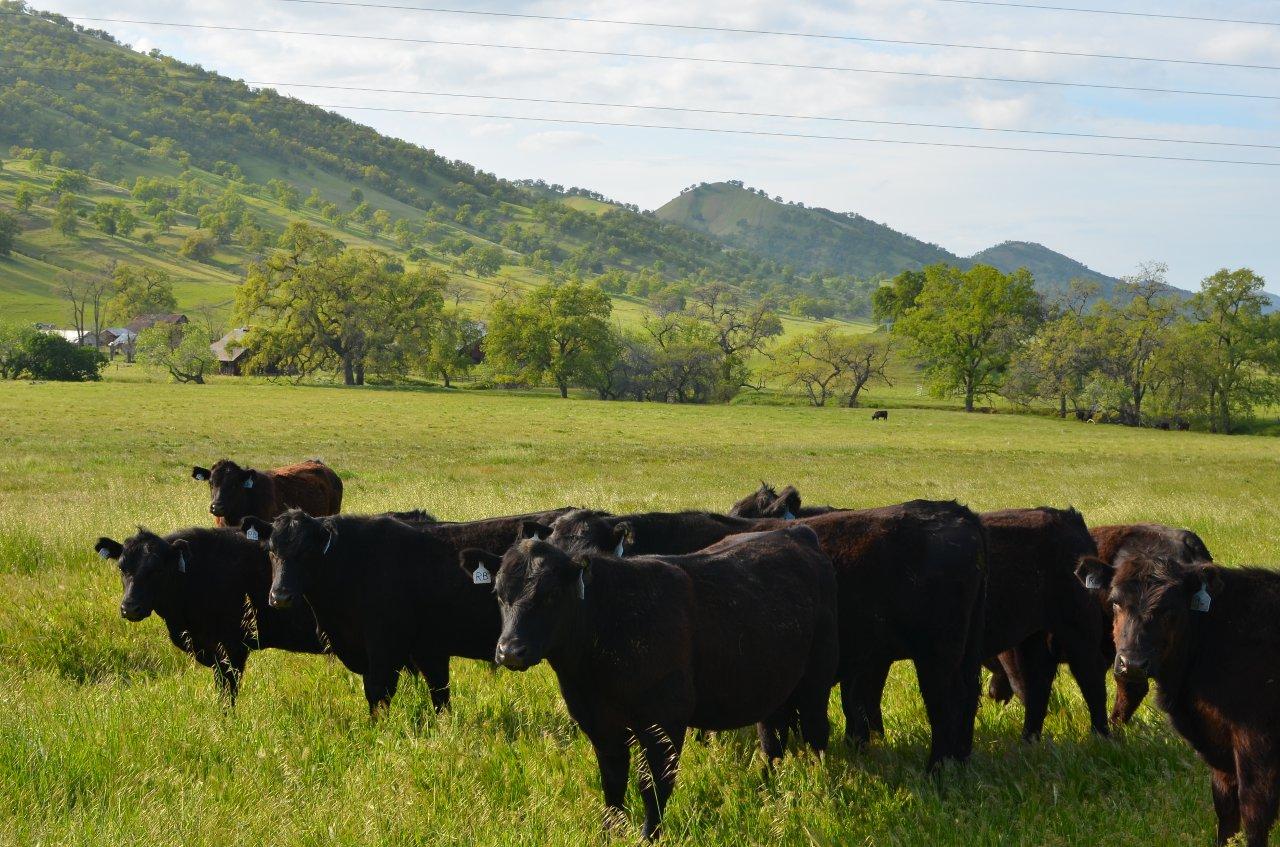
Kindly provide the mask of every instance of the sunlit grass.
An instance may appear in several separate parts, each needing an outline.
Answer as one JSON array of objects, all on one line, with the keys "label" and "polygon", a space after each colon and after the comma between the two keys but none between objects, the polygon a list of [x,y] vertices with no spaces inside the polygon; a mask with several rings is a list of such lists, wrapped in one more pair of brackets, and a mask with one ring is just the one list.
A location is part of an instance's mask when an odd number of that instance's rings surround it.
[{"label": "sunlit grass", "polygon": [[[266,652],[250,657],[241,702],[231,714],[218,704],[209,672],[172,649],[158,619],[130,625],[118,617],[119,579],[90,549],[98,535],[126,536],[140,523],[161,531],[207,521],[205,489],[188,478],[189,467],[229,456],[260,467],[320,455],[342,473],[349,512],[422,507],[453,520],[577,503],[616,510],[725,507],[763,479],[797,484],[810,501],[863,507],[917,497],[956,498],[976,508],[1074,504],[1094,523],[1151,519],[1196,528],[1221,562],[1276,562],[1280,457],[1272,440],[1086,426],[1043,418],[895,408],[889,423],[872,423],[866,410],[753,407],[692,408],[439,391],[380,391],[225,382],[200,388],[116,380],[88,386],[0,384],[0,654],[0,843],[125,845],[328,844],[602,844],[598,779],[590,746],[569,720],[548,667],[519,675],[457,660],[452,712],[435,716],[423,686],[407,680],[383,724],[369,726],[358,680],[331,659]],[[927,724],[909,667],[897,667],[885,696],[888,738],[859,753],[836,746],[824,760],[790,757],[767,782],[751,731],[688,743],[666,830],[671,844],[920,845],[1207,844],[1213,831],[1206,772],[1149,703],[1121,741],[1092,740],[1074,683],[1061,677],[1041,746],[1020,743],[1021,708],[982,705],[974,763],[935,782],[921,773],[928,746]],[[633,832],[619,843],[638,839],[639,808],[632,788]]]}]

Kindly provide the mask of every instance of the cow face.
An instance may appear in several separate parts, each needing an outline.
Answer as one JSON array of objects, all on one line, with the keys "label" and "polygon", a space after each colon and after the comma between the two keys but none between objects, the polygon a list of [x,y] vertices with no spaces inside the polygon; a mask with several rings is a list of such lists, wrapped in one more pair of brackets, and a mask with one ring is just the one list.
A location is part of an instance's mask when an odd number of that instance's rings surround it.
[{"label": "cow face", "polygon": [[788,486],[779,492],[767,483],[762,481],[761,488],[736,503],[728,512],[729,516],[745,518],[773,518],[790,520],[799,515],[801,506],[800,496],[796,488]]},{"label": "cow face", "polygon": [[1109,587],[1113,613],[1113,632],[1116,648],[1114,671],[1117,677],[1137,680],[1158,676],[1183,645],[1194,616],[1212,613],[1213,598],[1222,590],[1221,574],[1216,566],[1209,564],[1188,565],[1159,558],[1133,557],[1123,561],[1111,571],[1100,571],[1100,577]]},{"label": "cow face", "polygon": [[218,461],[209,471],[198,467],[193,469],[193,478],[208,480],[211,496],[209,512],[228,526],[238,526],[241,520],[252,512],[255,490],[262,482],[261,474],[250,468],[242,468],[234,462],[226,459]]},{"label": "cow face", "polygon": [[549,535],[540,536],[556,546],[577,552],[605,552],[620,556],[625,555],[626,549],[634,540],[634,533],[630,524],[624,521],[610,523],[605,513],[588,510],[575,510],[558,517],[553,524]]},{"label": "cow face", "polygon": [[562,644],[591,581],[590,560],[586,554],[570,554],[545,541],[525,538],[512,546],[501,558],[475,550],[463,551],[461,565],[473,575],[481,567],[494,570],[494,590],[502,616],[502,630],[496,646],[494,661],[510,669],[523,671],[537,664]]},{"label": "cow face", "polygon": [[[337,539],[337,531],[329,520],[317,519],[296,508],[285,512],[275,520],[265,540],[272,567],[272,580],[269,597],[270,606],[281,609],[289,608],[310,592],[324,556],[328,555]],[[256,521],[250,528],[259,528]]]},{"label": "cow face", "polygon": [[172,594],[178,580],[187,571],[190,555],[186,540],[179,539],[171,543],[150,532],[140,529],[139,533],[122,545],[108,538],[100,538],[94,548],[102,558],[116,561],[121,575],[123,593],[119,614],[127,620],[135,622],[145,619]]}]

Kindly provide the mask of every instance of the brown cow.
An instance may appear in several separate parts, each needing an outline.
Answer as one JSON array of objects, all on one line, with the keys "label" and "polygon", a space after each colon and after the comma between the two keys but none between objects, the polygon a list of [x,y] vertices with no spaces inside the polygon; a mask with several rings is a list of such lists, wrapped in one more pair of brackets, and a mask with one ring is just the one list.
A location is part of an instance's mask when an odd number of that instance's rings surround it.
[{"label": "brown cow", "polygon": [[266,471],[244,468],[230,460],[224,459],[217,462],[211,470],[196,465],[191,472],[195,480],[208,481],[211,493],[210,512],[215,517],[215,525],[237,527],[245,517],[254,517],[269,522],[289,508],[298,508],[314,516],[325,516],[340,513],[344,484],[335,472],[319,460],[310,460]]},{"label": "brown cow", "polygon": [[1248,847],[1265,847],[1280,804],[1280,684],[1280,573],[1258,568],[1220,568],[1210,563],[1185,564],[1143,554],[1126,557],[1115,569],[1096,559],[1082,564],[1082,577],[1107,588],[1114,607],[1115,672],[1118,678],[1158,681],[1157,705],[1170,716],[1173,725],[1209,767],[1217,825],[1217,844],[1224,845],[1243,827]]}]

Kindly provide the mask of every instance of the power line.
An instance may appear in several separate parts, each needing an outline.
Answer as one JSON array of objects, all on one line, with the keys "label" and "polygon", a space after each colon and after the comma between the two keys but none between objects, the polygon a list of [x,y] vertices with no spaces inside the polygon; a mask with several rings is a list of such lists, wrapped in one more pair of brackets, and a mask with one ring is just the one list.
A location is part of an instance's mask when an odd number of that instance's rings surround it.
[{"label": "power line", "polygon": [[946,79],[975,82],[988,82],[1130,92],[1276,101],[1280,101],[1280,95],[1165,88],[973,75],[947,74],[932,72],[775,62],[766,61],[568,48],[387,36],[293,30],[81,16],[64,16],[73,20],[93,22],[206,30],[403,43],[524,51],[544,53],[692,62],[711,64],[825,71],[919,78]]},{"label": "power line", "polygon": [[[743,117],[801,120],[872,125],[1063,137],[1115,141],[1129,141],[1260,149],[1280,150],[1280,145],[1150,136],[1132,136],[1066,131],[986,127],[961,124],[949,124],[848,117],[716,109],[711,108],[620,103],[603,101],[539,98],[454,92],[257,80],[238,80],[245,86],[303,88],[331,91],[407,95],[555,105],[566,105]],[[156,81],[201,82],[206,77],[143,73],[132,76]],[[0,65],[0,70],[24,70],[69,71],[64,68]],[[74,91],[75,89],[41,84],[53,90]]]},{"label": "power line", "polygon": [[706,25],[668,23],[591,17],[461,9],[440,7],[369,3],[350,0],[277,0],[286,3],[369,9],[374,9],[543,21],[625,26],[671,30],[769,36],[919,47],[928,47],[1056,56],[1063,57],[1174,64],[1254,70],[1280,70],[1280,66],[1259,64],[1220,62],[1204,60],[1066,51],[1045,49],[882,38],[813,32]]},{"label": "power line", "polygon": [[626,128],[636,128],[737,135],[854,142],[861,143],[1045,154],[1109,158],[1187,162],[1274,167],[1280,167],[1280,162],[1216,159],[1162,155],[1005,146],[829,135],[791,132],[702,127],[562,118],[547,118],[530,116],[364,106],[341,104],[310,104],[325,109],[347,109],[441,116],[523,121]]},{"label": "power line", "polygon": [[1029,9],[1064,12],[1097,14],[1171,20],[1269,26],[1280,26],[1280,21],[1268,21],[1233,19],[1202,16],[1195,16],[1166,13],[1142,12],[1076,7],[1050,6],[1000,0],[933,0],[939,2],[966,5]]}]

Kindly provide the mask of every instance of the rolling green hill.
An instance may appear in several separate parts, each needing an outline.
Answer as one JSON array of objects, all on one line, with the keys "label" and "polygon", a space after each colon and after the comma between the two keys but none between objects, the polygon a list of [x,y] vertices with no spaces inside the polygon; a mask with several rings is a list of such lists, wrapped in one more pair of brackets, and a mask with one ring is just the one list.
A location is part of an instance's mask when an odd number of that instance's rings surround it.
[{"label": "rolling green hill", "polygon": [[853,213],[844,214],[797,204],[784,203],[734,182],[702,184],[686,191],[656,211],[659,219],[722,239],[726,244],[767,257],[803,272],[831,272],[867,278],[941,262],[964,266],[981,262],[1009,272],[1025,267],[1032,271],[1042,292],[1064,290],[1071,279],[1079,276],[1098,283],[1105,297],[1118,280],[1099,273],[1070,258],[1035,243],[1006,242],[966,258]]}]

